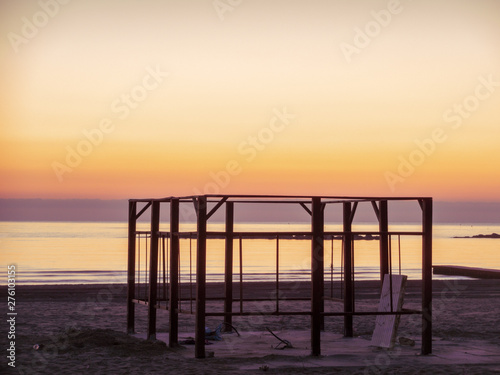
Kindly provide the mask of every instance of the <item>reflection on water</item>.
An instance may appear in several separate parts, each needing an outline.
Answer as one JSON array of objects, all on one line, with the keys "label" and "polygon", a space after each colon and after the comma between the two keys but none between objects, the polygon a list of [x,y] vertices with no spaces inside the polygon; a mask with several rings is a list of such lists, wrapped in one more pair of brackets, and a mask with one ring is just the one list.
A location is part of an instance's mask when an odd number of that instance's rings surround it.
[{"label": "reflection on water", "polygon": [[[127,226],[123,223],[0,222],[0,243],[1,265],[4,269],[8,264],[17,263],[18,282],[34,284],[57,283],[92,283],[125,282],[127,265]],[[470,236],[479,234],[500,233],[500,225],[434,225],[434,235],[433,264],[447,264],[500,269],[500,239],[457,239],[452,236]],[[274,280],[277,266],[276,239],[243,239],[242,253],[243,275],[244,280]],[[306,240],[295,240],[279,239],[279,262],[280,280],[310,279],[310,242]],[[392,270],[399,274],[399,269],[411,279],[421,278],[421,239],[417,236],[392,236]],[[378,241],[355,241],[355,253],[356,279],[377,279],[379,270]],[[208,281],[222,281],[224,268],[224,242],[221,238],[208,241],[207,271]],[[342,260],[341,251],[341,240],[325,240],[325,276],[328,281],[332,272],[335,280],[340,278]],[[181,276],[184,281],[190,277],[195,281],[196,240],[181,239]],[[309,231],[308,225],[284,224],[261,224],[237,224],[234,231]],[[233,271],[235,280],[239,280],[240,264],[239,240],[235,238]],[[419,231],[419,225],[390,225],[390,231]],[[357,224],[352,230],[367,231],[378,229],[372,225]],[[209,230],[223,230],[223,224],[209,224]],[[341,225],[330,225],[325,230],[341,230]],[[193,225],[185,224],[181,230],[195,230]],[[148,230],[148,225],[140,223],[138,230]],[[146,265],[145,252],[141,252],[141,263]],[[141,246],[144,251],[144,241]]]}]

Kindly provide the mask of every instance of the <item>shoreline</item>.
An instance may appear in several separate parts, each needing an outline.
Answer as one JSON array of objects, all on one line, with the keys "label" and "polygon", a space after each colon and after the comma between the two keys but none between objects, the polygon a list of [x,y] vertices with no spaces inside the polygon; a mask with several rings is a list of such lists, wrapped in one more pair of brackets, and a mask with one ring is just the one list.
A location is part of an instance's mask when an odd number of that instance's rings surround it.
[{"label": "shoreline", "polygon": [[[53,271],[51,277],[45,276],[42,271],[42,277],[37,278],[37,270],[28,276],[22,275],[16,279],[16,286],[42,286],[75,285],[125,284],[127,277],[127,270],[114,271],[110,270],[77,270],[75,271]],[[459,279],[468,280],[476,280],[492,278],[500,278],[500,268],[476,267],[444,264],[437,264],[432,266],[433,280],[438,281]],[[297,272],[291,271],[280,271],[280,282],[308,282],[311,276],[310,271]],[[263,273],[243,272],[245,283],[253,282],[262,283],[270,282],[276,280],[276,274],[272,272]],[[364,266],[356,274],[356,282],[372,282],[378,280],[379,268]],[[416,281],[421,280],[421,269],[403,269],[402,273],[407,275],[409,279]],[[221,283],[224,279],[224,273],[207,273],[207,283]],[[335,281],[340,280],[340,272],[337,268],[333,273]],[[325,276],[325,284],[330,282],[331,275],[329,269]],[[189,279],[189,273],[183,275],[183,282]],[[8,284],[0,282],[0,289]],[[392,274],[397,275],[399,270],[395,269]],[[196,279],[196,274],[192,273],[192,279]],[[240,273],[234,273],[232,277],[237,277]]]},{"label": "shoreline", "polygon": [[[433,281],[451,280],[455,279],[474,280],[489,279],[491,274],[500,274],[500,269],[494,268],[476,267],[453,265],[444,265],[438,264],[432,266]],[[75,271],[56,271],[65,274],[110,274],[119,273],[123,275],[118,278],[124,281],[117,281],[118,277],[115,277],[109,281],[101,282],[81,280],[77,279],[69,282],[63,281],[56,281],[48,283],[44,280],[31,282],[29,281],[16,281],[17,285],[28,286],[48,286],[71,285],[90,285],[113,284],[126,284],[127,271],[99,270],[94,271],[84,270],[79,270]],[[306,271],[304,272],[280,272],[280,282],[309,282],[310,272]],[[365,267],[365,270],[358,271],[356,282],[376,282],[378,279],[378,268],[374,267]],[[265,283],[275,279],[276,275],[273,271],[268,273],[259,273],[260,278],[254,278],[255,275],[251,273],[244,273],[245,282]],[[219,273],[207,274],[207,284],[211,283],[214,284],[221,283],[224,281],[212,281],[214,276],[223,279],[225,275]],[[416,277],[410,276],[410,274],[406,273],[412,281],[421,281],[420,274]],[[335,283],[339,280],[340,274],[336,271],[334,271]],[[330,282],[330,273],[325,273],[325,283]],[[457,272],[440,272],[449,269],[458,270]],[[0,288],[7,286],[7,283],[0,282]],[[470,271],[467,273],[460,273],[460,270]],[[366,274],[372,277],[375,273],[377,277],[371,278]],[[397,269],[393,274],[397,275]],[[197,275],[193,273],[193,279]],[[297,275],[291,278],[290,275]],[[238,275],[236,272],[233,277]]]},{"label": "shoreline", "polygon": [[[48,297],[51,301],[61,299],[78,300],[90,295],[96,295],[102,291],[109,291],[117,298],[127,298],[127,283],[103,283],[101,284],[53,284],[31,285],[16,284],[16,294],[21,298],[26,298],[33,301],[38,301]],[[433,280],[433,294],[438,294],[447,289],[453,290],[458,284],[461,290],[472,298],[493,294],[494,296],[500,289],[500,281],[493,279],[450,279],[446,280]],[[307,297],[310,291],[311,281],[280,281],[279,286],[285,297]],[[275,282],[263,281],[243,281],[244,298],[256,297],[261,294],[272,293],[275,289]],[[367,298],[380,298],[380,280],[360,280],[355,282],[355,289],[358,293],[357,297],[362,299]],[[207,297],[212,299],[218,297],[223,300],[224,282],[207,282]],[[420,294],[422,280],[408,280],[406,287],[406,294],[413,295]],[[235,299],[239,299],[239,282],[233,282],[233,292],[235,292]],[[340,281],[334,281],[333,286],[334,292],[339,292],[342,285]],[[189,284],[183,283],[181,292],[183,297],[187,295]],[[331,291],[329,282],[325,282],[325,296]],[[8,285],[0,285],[0,293],[7,293]],[[196,285],[193,281],[192,288],[194,289]]]}]

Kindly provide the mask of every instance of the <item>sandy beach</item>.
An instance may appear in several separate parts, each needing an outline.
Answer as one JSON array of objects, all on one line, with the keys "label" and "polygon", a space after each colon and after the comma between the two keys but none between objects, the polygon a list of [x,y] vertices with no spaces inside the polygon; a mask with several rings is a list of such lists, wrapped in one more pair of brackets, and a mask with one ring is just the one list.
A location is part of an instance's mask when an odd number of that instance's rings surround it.
[{"label": "sandy beach", "polygon": [[[374,326],[375,317],[354,317],[354,339],[342,338],[343,318],[326,318],[322,357],[307,356],[310,317],[266,316],[249,318],[233,317],[233,323],[242,336],[223,334],[224,340],[207,346],[207,352],[214,357],[203,359],[194,359],[192,345],[184,345],[176,349],[168,348],[161,340],[168,336],[168,311],[158,310],[158,341],[152,342],[141,339],[146,331],[147,307],[136,306],[136,336],[126,335],[126,285],[62,285],[30,286],[16,285],[15,368],[7,366],[8,360],[4,355],[1,367],[14,374],[157,374],[254,374],[266,372],[280,374],[379,374],[487,374],[500,373],[500,283],[496,280],[434,281],[433,355],[419,356],[420,317],[402,316],[396,345],[391,351],[368,346]],[[379,295],[376,282],[364,282],[357,298],[358,309],[377,307]],[[419,308],[418,281],[407,285],[404,308]],[[179,340],[192,337],[194,330],[194,316],[181,314]],[[293,349],[278,350],[271,348],[279,343],[266,330],[266,326],[295,345]],[[245,287],[246,297],[259,296],[270,286],[266,283],[254,283]],[[309,301],[284,301],[280,309],[308,309]],[[7,335],[8,325],[3,324],[1,335],[5,349],[9,349]],[[207,326],[214,328],[222,321],[219,317],[208,317]],[[265,302],[248,302],[247,307],[265,310]],[[341,309],[340,303],[326,301],[326,309]],[[305,283],[303,288],[295,288],[295,297],[308,292]],[[221,309],[221,303],[209,302],[206,309]],[[2,295],[6,295],[6,287],[1,287]]]}]

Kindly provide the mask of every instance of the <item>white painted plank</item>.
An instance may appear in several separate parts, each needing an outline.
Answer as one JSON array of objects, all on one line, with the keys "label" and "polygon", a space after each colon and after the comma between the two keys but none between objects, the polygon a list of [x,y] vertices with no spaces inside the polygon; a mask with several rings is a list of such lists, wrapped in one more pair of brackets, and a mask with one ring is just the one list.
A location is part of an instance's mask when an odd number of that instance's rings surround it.
[{"label": "white painted plank", "polygon": [[[377,315],[376,320],[375,328],[372,336],[371,345],[386,348],[393,348],[396,337],[399,322],[399,316],[393,315]],[[392,275],[392,297],[393,311],[401,311],[403,303],[405,289],[406,285],[407,277],[406,275]],[[378,309],[379,312],[387,312],[391,311],[390,275],[385,274],[380,301]]]}]

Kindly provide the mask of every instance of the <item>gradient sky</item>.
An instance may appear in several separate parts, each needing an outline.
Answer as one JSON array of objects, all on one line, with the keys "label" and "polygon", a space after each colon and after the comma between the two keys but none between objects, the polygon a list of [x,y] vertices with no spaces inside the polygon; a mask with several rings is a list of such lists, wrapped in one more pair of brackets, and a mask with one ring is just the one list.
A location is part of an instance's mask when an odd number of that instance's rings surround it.
[{"label": "gradient sky", "polygon": [[[500,1],[303,1],[293,0],[195,1],[75,0],[63,5],[55,0],[0,2],[0,127],[0,198],[122,198],[221,193],[432,196],[439,200],[500,201]],[[83,133],[95,135],[93,145]],[[94,131],[103,125],[102,138]]]}]

